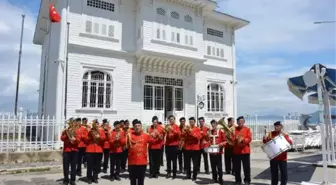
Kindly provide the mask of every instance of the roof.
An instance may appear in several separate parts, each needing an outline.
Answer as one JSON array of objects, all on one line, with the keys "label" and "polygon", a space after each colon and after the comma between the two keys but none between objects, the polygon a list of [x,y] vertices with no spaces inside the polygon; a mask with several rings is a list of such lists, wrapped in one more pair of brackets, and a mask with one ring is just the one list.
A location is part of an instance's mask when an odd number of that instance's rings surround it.
[{"label": "roof", "polygon": [[213,20],[224,22],[231,25],[235,30],[237,30],[248,25],[250,22],[244,19],[227,14],[217,10],[214,10],[207,16]]}]

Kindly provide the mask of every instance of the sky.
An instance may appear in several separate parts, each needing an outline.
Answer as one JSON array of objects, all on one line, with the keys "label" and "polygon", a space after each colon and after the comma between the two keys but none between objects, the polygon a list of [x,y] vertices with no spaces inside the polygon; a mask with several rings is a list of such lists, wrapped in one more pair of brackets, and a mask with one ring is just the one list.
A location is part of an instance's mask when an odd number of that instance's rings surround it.
[{"label": "sky", "polygon": [[[237,90],[238,114],[261,115],[285,115],[297,113],[309,113],[317,110],[316,105],[310,105],[298,99],[288,91],[286,80],[291,77],[301,75],[317,62],[336,69],[335,58],[335,46],[336,24],[314,24],[315,21],[335,21],[335,0],[283,0],[279,1],[261,0],[218,0],[219,10],[250,21],[249,25],[237,31],[236,35],[237,69]],[[16,78],[22,14],[26,15],[25,21],[19,99],[19,106],[32,111],[37,111],[37,105],[39,82],[39,72],[41,53],[41,46],[33,45],[32,38],[34,33],[40,0],[0,0],[0,87],[0,111],[13,111],[15,95]]]}]

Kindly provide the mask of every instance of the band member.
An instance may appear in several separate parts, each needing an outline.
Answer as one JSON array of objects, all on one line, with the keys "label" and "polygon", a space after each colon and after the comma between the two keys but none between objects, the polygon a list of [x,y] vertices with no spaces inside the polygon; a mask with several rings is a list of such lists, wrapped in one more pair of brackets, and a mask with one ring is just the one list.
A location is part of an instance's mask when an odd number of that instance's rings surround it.
[{"label": "band member", "polygon": [[[110,144],[108,140],[107,140],[104,142],[103,151],[103,173],[107,173],[108,163],[110,155]],[[103,119],[102,127],[104,130],[106,137],[107,138],[109,133],[110,131],[111,133],[110,126],[107,119]]]},{"label": "band member", "polygon": [[[124,145],[123,151],[123,155],[121,163],[121,173],[124,173],[126,170],[127,156],[127,152],[126,152],[127,150],[125,146]],[[119,122],[119,126],[121,130],[122,128],[124,131],[125,127],[125,122],[124,120],[120,120]],[[127,133],[125,132],[124,132],[125,134]]]},{"label": "band member", "polygon": [[[209,153],[211,166],[212,172],[212,178],[215,183],[223,184],[223,177],[222,160],[223,148],[226,144],[226,140],[223,131],[217,128],[217,122],[214,120],[210,121],[212,129],[210,130],[211,136],[216,136],[214,137],[210,137],[210,143],[211,145],[214,144],[219,146],[220,148],[220,152],[218,153]],[[214,140],[215,138],[215,142]]]},{"label": "band member", "polygon": [[[271,177],[272,175],[271,185],[278,185],[279,180],[278,173],[278,169],[280,169],[281,181],[280,185],[286,185],[287,183],[287,152],[283,152],[278,156],[271,160],[270,159]],[[263,143],[266,143],[275,137],[281,134],[284,135],[285,139],[292,145],[292,142],[287,133],[286,135],[282,130],[283,127],[280,121],[278,121],[274,123],[274,131],[270,132],[267,136],[264,136],[263,141]]]},{"label": "band member", "polygon": [[[210,129],[206,126],[205,127],[205,122],[204,117],[203,117],[198,118],[198,119],[200,126],[202,136],[200,146],[201,144],[200,149],[199,164],[201,166],[201,160],[202,156],[203,156],[205,171],[206,174],[209,174],[208,154],[204,149],[208,147],[209,147],[209,139],[208,134]],[[199,169],[200,169],[200,167],[199,165]]]},{"label": "band member", "polygon": [[[163,166],[165,165],[163,163],[164,159],[163,161],[164,147],[165,143],[164,138],[161,143],[161,147],[160,158],[160,165]],[[158,122],[158,124],[163,130],[164,128],[162,124],[162,122]],[[163,133],[163,137],[165,137],[165,133]]]},{"label": "band member", "polygon": [[149,143],[151,139],[149,135],[143,132],[141,122],[136,119],[132,121],[134,131],[129,132],[126,137],[126,145],[128,149],[128,168],[130,180],[130,184],[133,185],[144,185],[144,183],[146,168],[148,161],[147,162],[148,155],[147,146]]},{"label": "band member", "polygon": [[[126,169],[127,160],[128,154],[128,150],[124,145],[123,152],[122,163],[121,167],[122,166],[125,172]],[[130,129],[130,125],[129,120],[126,119],[124,124],[124,128],[123,128],[124,130],[125,135],[129,130]]]},{"label": "band member", "polygon": [[77,168],[76,172],[78,176],[81,176],[82,174],[82,165],[83,163],[86,164],[86,144],[84,140],[83,136],[87,134],[88,131],[87,118],[82,118],[82,124],[79,129],[80,129],[80,141],[78,145],[79,149],[78,156]]},{"label": "band member", "polygon": [[[178,150],[179,140],[181,133],[179,127],[175,122],[175,117],[172,115],[168,116],[169,124],[165,126],[166,140],[165,146],[166,151],[167,169],[167,174],[166,178],[170,178],[171,177],[171,173],[173,173],[173,177],[171,178],[175,179],[176,178],[177,168],[177,156]],[[172,171],[171,165],[173,165],[173,169]]]},{"label": "band member", "polygon": [[101,168],[101,164],[103,152],[103,148],[106,138],[107,140],[104,130],[100,127],[99,126],[98,120],[94,120],[90,129],[87,134],[83,136],[85,141],[87,144],[86,150],[87,156],[87,175],[88,183],[90,184],[93,182],[98,183],[98,175],[100,172]]},{"label": "band member", "polygon": [[80,133],[80,129],[78,129],[73,120],[73,119],[68,120],[69,127],[62,131],[61,139],[64,143],[63,152],[63,170],[64,178],[63,183],[64,185],[68,185],[69,183],[69,166],[71,169],[70,185],[75,185],[76,175],[76,166],[78,159],[78,144],[80,141],[80,137],[81,137]]},{"label": "band member", "polygon": [[121,165],[123,154],[123,147],[125,146],[126,142],[126,137],[124,132],[125,131],[120,129],[119,121],[115,121],[113,125],[114,127],[114,129],[110,132],[109,133],[108,138],[110,145],[110,180],[113,181],[114,179],[119,181],[120,179],[120,173]]},{"label": "band member", "polygon": [[182,131],[182,136],[184,139],[184,151],[185,155],[186,173],[186,177],[187,179],[191,179],[191,159],[193,164],[193,169],[192,180],[195,181],[197,177],[198,170],[199,164],[198,165],[199,159],[200,142],[201,136],[201,129],[195,126],[195,121],[196,121],[194,117],[190,117],[192,118],[189,118],[189,122],[190,126],[185,126],[183,130]]},{"label": "band member", "polygon": [[[228,142],[227,145],[225,147],[225,151],[224,155],[225,159],[225,170],[226,174],[234,174],[234,170],[233,166],[234,168],[233,161],[233,145],[230,145]],[[227,119],[228,124],[229,128],[234,127],[234,119],[231,117]]]},{"label": "band member", "polygon": [[149,128],[148,132],[151,138],[151,141],[149,145],[150,158],[149,156],[150,162],[150,176],[154,178],[157,178],[159,174],[160,168],[160,157],[162,144],[162,140],[164,140],[163,129],[163,128],[158,125],[158,117],[156,116],[155,115],[152,119],[152,123],[153,123]]},{"label": "band member", "polygon": [[[180,173],[184,173],[184,169],[186,168],[186,165],[182,163],[185,163],[185,160],[183,160],[184,154],[184,140],[183,136],[181,136],[180,141],[178,155],[179,172]],[[180,127],[181,133],[182,131],[185,126],[186,119],[183,117],[179,119],[180,123]]]},{"label": "band member", "polygon": [[245,185],[249,185],[251,181],[251,177],[250,156],[250,143],[252,139],[251,132],[251,131],[248,127],[244,126],[245,122],[245,120],[243,116],[237,118],[238,127],[236,127],[234,137],[232,138],[234,143],[233,149],[234,157],[235,180],[236,184],[240,184],[242,183],[241,174],[241,163],[243,164],[244,178]]}]

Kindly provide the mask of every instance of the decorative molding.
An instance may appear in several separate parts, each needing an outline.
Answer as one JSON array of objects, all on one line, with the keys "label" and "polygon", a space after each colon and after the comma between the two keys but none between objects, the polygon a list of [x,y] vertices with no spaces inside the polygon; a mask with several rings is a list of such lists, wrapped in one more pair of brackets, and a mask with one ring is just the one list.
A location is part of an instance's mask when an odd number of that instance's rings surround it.
[{"label": "decorative molding", "polygon": [[90,113],[95,114],[99,113],[108,114],[117,114],[117,111],[112,109],[108,109],[92,108],[79,108],[81,109],[76,109],[75,112],[78,113]]},{"label": "decorative molding", "polygon": [[218,57],[216,56],[204,55],[204,59],[205,58],[216,60],[227,62],[228,60],[225,58]]},{"label": "decorative molding", "polygon": [[165,45],[179,48],[184,49],[195,51],[199,50],[197,48],[193,46],[185,45],[177,43],[165,41],[162,40],[152,39],[151,42],[154,43]]},{"label": "decorative molding", "polygon": [[80,33],[79,36],[84,37],[95,39],[100,40],[107,41],[116,42],[114,43],[119,43],[119,39],[109,37],[96,35],[87,33]]},{"label": "decorative molding", "polygon": [[105,65],[94,64],[92,63],[81,62],[81,66],[84,68],[99,70],[99,69],[102,70],[114,71],[116,67],[115,66]]},{"label": "decorative molding", "polygon": [[211,83],[219,83],[220,85],[224,85],[226,82],[226,80],[217,79],[211,78],[206,78],[207,82],[207,85]]}]

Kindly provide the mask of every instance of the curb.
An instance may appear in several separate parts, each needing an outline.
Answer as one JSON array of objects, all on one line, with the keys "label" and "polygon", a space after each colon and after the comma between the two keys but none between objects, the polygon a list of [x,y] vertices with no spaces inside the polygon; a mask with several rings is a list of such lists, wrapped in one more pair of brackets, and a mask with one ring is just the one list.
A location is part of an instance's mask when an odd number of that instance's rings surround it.
[{"label": "curb", "polygon": [[49,172],[53,170],[60,170],[62,169],[62,165],[54,165],[56,166],[51,166],[33,167],[22,168],[4,169],[0,169],[0,175],[16,174],[27,173],[44,172]]}]

